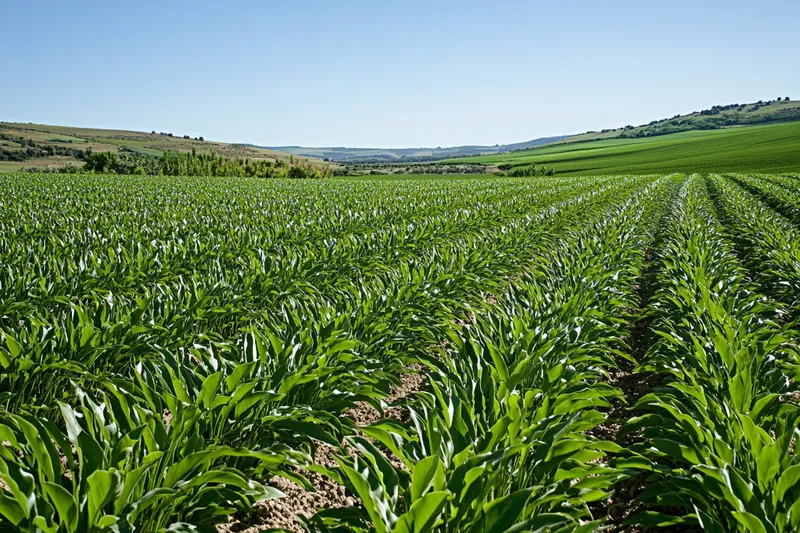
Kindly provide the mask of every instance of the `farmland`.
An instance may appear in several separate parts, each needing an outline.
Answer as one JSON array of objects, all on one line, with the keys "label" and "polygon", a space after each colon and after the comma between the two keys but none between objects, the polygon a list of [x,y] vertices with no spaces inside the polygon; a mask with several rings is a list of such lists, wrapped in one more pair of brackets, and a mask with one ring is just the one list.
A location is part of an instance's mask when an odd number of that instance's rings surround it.
[{"label": "farmland", "polygon": [[458,159],[458,163],[478,163],[515,166],[533,163],[554,168],[558,174],[579,175],[597,175],[684,172],[790,172],[800,168],[800,121],[766,125],[737,127],[713,130],[697,130],[651,137],[602,139],[557,144],[504,154]]},{"label": "farmland", "polygon": [[702,111],[655,120],[648,124],[611,129],[605,129],[599,132],[588,132],[562,140],[568,143],[617,138],[637,138],[662,135],[686,131],[703,130],[762,124],[774,124],[784,122],[796,121],[800,119],[800,102],[787,98],[776,100],[770,100],[751,103],[718,105]]},{"label": "farmland", "polygon": [[[58,126],[39,124],[0,122],[0,149],[16,151],[25,150],[19,141],[26,142],[40,149],[68,149],[84,151],[121,153],[125,152],[156,157],[167,151],[178,153],[185,153],[194,150],[201,152],[212,151],[227,159],[248,159],[258,161],[287,161],[291,158],[289,154],[242,144],[234,144],[218,142],[169,133],[143,132],[120,130]],[[75,158],[56,157],[52,156],[18,161],[0,161],[0,172],[19,171],[29,167],[62,168],[68,164],[82,165],[82,161]],[[300,157],[298,159],[320,165],[324,162]]]},{"label": "farmland", "polygon": [[[33,174],[0,174],[0,530],[56,533],[261,531],[402,532],[635,531],[663,525],[686,531],[789,533],[800,530],[800,361],[797,324],[800,308],[800,183],[799,174],[690,173],[692,158],[672,174],[614,174],[616,168],[652,168],[632,160],[594,164],[599,176],[524,178],[272,180],[240,178]],[[797,124],[764,127],[762,151],[795,138]],[[501,155],[523,159],[534,153],[583,168],[588,162],[552,148]],[[676,134],[729,145],[736,134],[753,128]],[[775,173],[800,168],[787,150]],[[628,158],[636,158],[640,139],[628,140]]]}]

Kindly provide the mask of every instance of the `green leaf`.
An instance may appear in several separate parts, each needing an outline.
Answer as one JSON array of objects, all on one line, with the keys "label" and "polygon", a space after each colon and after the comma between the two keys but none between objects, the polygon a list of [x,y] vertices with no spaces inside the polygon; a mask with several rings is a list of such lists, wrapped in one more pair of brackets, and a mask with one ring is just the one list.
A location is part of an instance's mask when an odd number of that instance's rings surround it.
[{"label": "green leaf", "polygon": [[654,527],[662,527],[693,524],[697,523],[696,517],[692,515],[684,516],[675,516],[653,511],[644,511],[635,516],[627,518],[623,523],[631,525],[640,525]]},{"label": "green leaf", "polygon": [[223,377],[222,372],[213,373],[204,379],[198,399],[198,403],[202,403],[206,408],[210,408],[213,399],[216,394]]},{"label": "green leaf", "polygon": [[759,485],[762,491],[766,492],[770,489],[773,480],[780,470],[782,452],[780,448],[780,444],[776,442],[764,447],[758,455],[756,460]]},{"label": "green leaf", "polygon": [[516,492],[504,497],[490,502],[484,506],[483,513],[483,519],[478,521],[471,531],[485,533],[503,533],[510,528],[516,523],[533,491],[533,489],[525,489]]},{"label": "green leaf", "polygon": [[422,459],[416,464],[412,473],[411,496],[411,502],[415,501],[423,496],[432,485],[437,471],[440,467],[440,461],[438,456],[430,456]]},{"label": "green leaf", "polygon": [[113,515],[105,515],[99,519],[97,523],[97,529],[104,530],[113,526],[116,525],[119,519]]},{"label": "green leaf", "polygon": [[414,533],[421,533],[431,531],[433,525],[440,516],[445,506],[447,499],[450,494],[448,491],[434,491],[426,494],[420,499],[414,501],[409,511],[399,517],[398,522],[392,533],[397,533],[404,528],[408,531]]},{"label": "green leaf", "polygon": [[78,437],[83,430],[77,420],[76,412],[68,405],[62,402],[58,402],[67,430],[69,440],[73,445],[78,446]]},{"label": "green leaf", "polygon": [[61,486],[54,483],[46,482],[44,486],[45,493],[54,506],[58,513],[61,525],[67,528],[68,533],[76,533],[78,525],[78,507],[71,493]]},{"label": "green leaf", "polygon": [[12,416],[24,434],[28,446],[32,451],[36,459],[41,482],[56,481],[56,471],[60,471],[60,465],[59,456],[48,436],[47,432],[41,426],[37,427],[29,421],[19,416]]},{"label": "green leaf", "polygon": [[35,478],[32,474],[17,463],[7,462],[0,458],[0,472],[12,495],[18,503],[18,507],[24,514],[26,518],[32,518],[36,501],[35,495],[36,487],[36,482]]},{"label": "green leaf", "polygon": [[10,335],[6,335],[6,344],[11,355],[16,358],[21,356],[23,350],[21,345],[12,337]]},{"label": "green leaf", "polygon": [[13,525],[17,525],[25,519],[27,515],[16,499],[6,495],[4,491],[0,491],[0,514]]},{"label": "green leaf", "polygon": [[226,379],[226,385],[228,393],[232,393],[246,375],[250,373],[256,365],[256,361],[252,361],[237,365]]},{"label": "green leaf", "polygon": [[697,455],[696,451],[673,440],[661,438],[652,439],[652,445],[659,450],[665,453],[671,457],[684,459],[689,465],[702,464],[705,462]]},{"label": "green leaf", "polygon": [[118,495],[119,477],[119,473],[115,470],[95,470],[88,478],[88,523],[91,525],[96,525],[100,519],[103,508],[107,503]]},{"label": "green leaf", "polygon": [[759,519],[755,516],[747,512],[735,512],[737,511],[731,513],[739,523],[745,526],[748,533],[767,533],[767,530]]},{"label": "green leaf", "polygon": [[375,529],[377,533],[387,533],[388,529],[384,521],[384,515],[381,511],[381,507],[386,505],[385,499],[378,493],[374,493],[367,479],[370,474],[368,469],[365,469],[363,474],[347,465],[342,462],[337,458],[340,467],[351,484],[356,494],[361,500],[364,507],[369,515]]},{"label": "green leaf", "polygon": [[307,422],[283,418],[284,419],[274,419],[267,418],[261,422],[268,422],[270,427],[277,429],[287,429],[291,431],[296,435],[301,436],[306,436],[318,441],[334,446],[338,446],[339,442],[335,437],[323,429],[324,426],[318,423]]},{"label": "green leaf", "polygon": [[199,526],[181,522],[180,522],[169,525],[171,526],[159,530],[158,533],[216,533],[217,529],[212,526]]},{"label": "green leaf", "polygon": [[229,447],[220,446],[218,447],[210,447],[197,452],[191,453],[170,468],[163,483],[163,487],[175,487],[180,482],[185,480],[185,476],[202,466],[222,457],[262,457],[261,455],[255,454],[244,448],[238,449],[229,448]]},{"label": "green leaf", "polygon": [[788,490],[797,489],[800,485],[800,465],[793,465],[784,471],[779,478],[775,490],[775,496],[777,501],[783,500]]},{"label": "green leaf", "polygon": [[611,463],[615,468],[622,469],[630,469],[651,471],[654,469],[653,464],[650,460],[642,456],[636,455],[631,456],[615,457]]},{"label": "green leaf", "polygon": [[[134,494],[139,494],[144,491],[144,487],[139,487],[139,482],[147,471],[157,466],[159,460],[163,457],[164,453],[160,451],[150,453],[143,458],[141,465],[133,469],[127,471],[124,478],[123,487],[120,497],[115,500],[115,511],[118,515],[134,496]],[[137,493],[137,489],[141,491]]]},{"label": "green leaf", "polygon": [[485,348],[489,353],[495,369],[498,373],[500,382],[507,382],[509,378],[508,368],[505,361],[499,351],[494,345],[487,341],[485,341]]},{"label": "green leaf", "polygon": [[[203,485],[209,483],[220,484],[224,484],[246,489],[253,488],[249,481],[236,471],[216,469],[204,473],[191,479],[187,484],[180,486],[182,490],[192,487]],[[277,497],[282,497],[283,493],[274,488],[277,492]]]}]

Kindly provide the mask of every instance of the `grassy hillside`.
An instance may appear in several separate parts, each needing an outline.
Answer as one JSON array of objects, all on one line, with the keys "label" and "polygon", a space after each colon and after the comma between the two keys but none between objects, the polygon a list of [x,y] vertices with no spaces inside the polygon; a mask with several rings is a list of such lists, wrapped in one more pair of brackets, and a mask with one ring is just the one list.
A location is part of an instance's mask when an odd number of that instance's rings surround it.
[{"label": "grassy hillside", "polygon": [[[85,150],[90,147],[94,152],[111,151],[117,152],[122,149],[128,149],[139,153],[157,156],[167,150],[174,152],[188,152],[194,148],[199,152],[215,151],[225,158],[245,158],[263,160],[289,159],[290,154],[241,144],[233,144],[184,138],[180,136],[170,136],[162,134],[131,131],[81,128],[35,124],[0,122],[0,137],[0,149],[11,150],[23,150],[27,147],[7,138],[19,138],[31,141],[38,147]],[[46,157],[39,157],[22,161],[0,161],[0,171],[12,171],[35,166],[59,167],[69,163],[80,164],[74,157],[55,155]]]},{"label": "grassy hillside", "polygon": [[662,136],[632,139],[617,138],[556,145],[499,155],[460,159],[459,162],[475,162],[497,165],[505,164],[516,166],[534,163],[553,167],[560,174],[588,175],[595,174],[627,174],[640,173],[756,171],[767,172],[800,172],[800,121],[762,126],[747,126],[708,131],[691,131]]},{"label": "grassy hillside", "polygon": [[645,125],[635,126],[631,125],[614,129],[606,129],[599,132],[590,132],[569,137],[558,142],[568,143],[615,138],[637,138],[669,134],[695,130],[709,130],[734,126],[755,125],[793,121],[800,121],[800,101],[782,100],[764,101],[748,104],[732,104],[721,106],[715,106],[710,109],[653,121]]},{"label": "grassy hillside", "polygon": [[494,154],[503,153],[551,143],[565,139],[565,136],[541,138],[514,144],[487,146],[474,145],[442,148],[415,148],[393,149],[368,148],[324,147],[305,147],[293,146],[271,147],[270,149],[299,156],[327,159],[337,162],[404,162],[414,160],[461,157],[471,155]]},{"label": "grassy hillside", "polygon": [[573,174],[735,170],[773,172],[800,169],[800,132],[800,102],[783,98],[773,101],[715,106],[710,109],[651,122],[645,125],[603,130],[569,137],[548,137],[509,145],[394,149],[330,147],[318,148],[291,146],[267,148],[248,144],[230,144],[156,133],[0,122],[0,171],[16,171],[30,167],[61,167],[71,164],[79,165],[89,147],[95,152],[112,151],[131,151],[156,157],[164,152],[214,151],[227,159],[286,160],[293,156],[321,166],[339,163],[397,164],[408,165],[417,162],[476,163],[523,165],[532,162],[554,167],[557,172]]}]

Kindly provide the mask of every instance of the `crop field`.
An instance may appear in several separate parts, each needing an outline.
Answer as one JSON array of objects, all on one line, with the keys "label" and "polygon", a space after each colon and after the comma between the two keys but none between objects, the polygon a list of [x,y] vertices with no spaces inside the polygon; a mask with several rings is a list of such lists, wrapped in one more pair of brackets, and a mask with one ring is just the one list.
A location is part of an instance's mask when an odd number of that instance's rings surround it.
[{"label": "crop field", "polygon": [[300,531],[401,533],[642,531],[646,530],[785,533],[800,531],[800,185],[798,174],[687,174],[532,178],[279,180],[19,174],[0,175],[0,531],[74,533]]},{"label": "crop field", "polygon": [[800,121],[759,126],[746,126],[712,130],[698,130],[651,137],[623,139],[619,138],[557,144],[503,154],[458,159],[458,163],[476,163],[518,165],[536,164],[551,167],[559,174],[578,175],[598,175],[683,172],[687,173],[764,172],[782,173],[796,171],[800,166]]}]

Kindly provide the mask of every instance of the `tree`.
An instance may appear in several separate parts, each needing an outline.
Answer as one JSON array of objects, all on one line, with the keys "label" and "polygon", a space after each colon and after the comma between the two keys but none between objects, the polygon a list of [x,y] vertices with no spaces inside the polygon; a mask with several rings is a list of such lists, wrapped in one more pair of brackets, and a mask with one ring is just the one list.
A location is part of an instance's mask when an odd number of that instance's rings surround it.
[{"label": "tree", "polygon": [[88,170],[100,173],[107,171],[111,171],[116,164],[117,160],[116,154],[112,152],[99,152],[101,153],[90,154],[86,159],[86,164],[85,168]]}]

